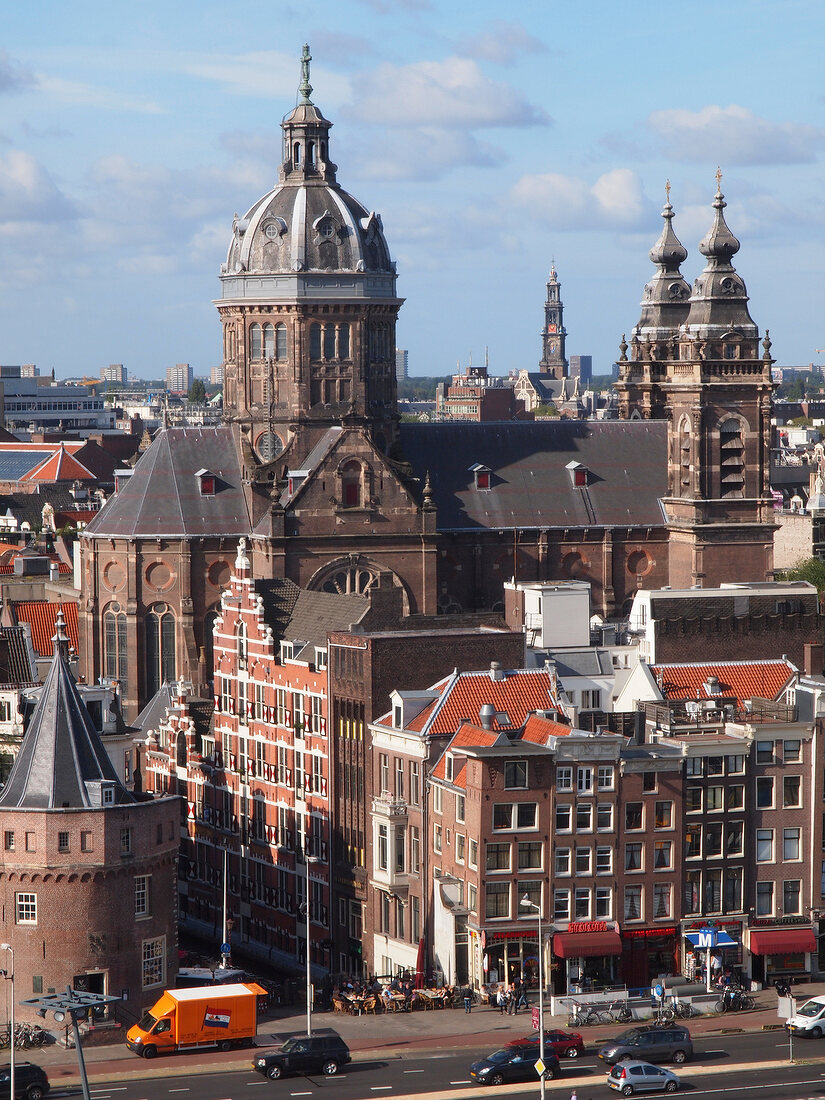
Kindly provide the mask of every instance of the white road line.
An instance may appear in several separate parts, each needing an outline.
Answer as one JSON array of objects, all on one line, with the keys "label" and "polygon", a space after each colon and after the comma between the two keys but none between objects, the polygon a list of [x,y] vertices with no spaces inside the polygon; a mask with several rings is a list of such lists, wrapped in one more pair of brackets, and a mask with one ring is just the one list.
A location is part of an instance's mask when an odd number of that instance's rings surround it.
[{"label": "white road line", "polygon": [[404,1074],[421,1073],[426,1072],[422,1069],[408,1069],[403,1071]]},{"label": "white road line", "polygon": [[457,1085],[472,1084],[472,1082],[469,1078],[465,1080],[456,1080],[448,1082],[452,1085]]},{"label": "white road line", "polygon": [[394,1087],[391,1085],[383,1085],[379,1086],[371,1086],[371,1091],[391,1090]]},{"label": "white road line", "polygon": [[296,1097],[301,1096],[312,1096],[312,1092],[306,1091],[304,1092],[296,1092],[290,1093],[290,1096]]},{"label": "white road line", "polygon": [[169,1089],[168,1091],[171,1093],[183,1092],[190,1091],[190,1087],[183,1087],[185,1088],[181,1088]]}]

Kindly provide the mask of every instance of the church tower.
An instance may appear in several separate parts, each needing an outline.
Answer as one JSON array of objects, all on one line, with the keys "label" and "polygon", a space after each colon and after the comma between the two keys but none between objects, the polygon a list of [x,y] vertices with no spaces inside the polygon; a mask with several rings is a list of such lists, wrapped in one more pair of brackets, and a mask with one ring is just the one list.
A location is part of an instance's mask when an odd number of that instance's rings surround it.
[{"label": "church tower", "polygon": [[672,210],[666,203],[664,233],[650,255],[659,270],[645,289],[642,317],[628,345],[623,341],[618,387],[621,416],[668,419],[668,490],[664,502],[669,530],[669,580],[674,587],[709,586],[736,580],[756,581],[772,577],[774,521],[769,485],[770,423],[772,390],[770,344],[767,332],[760,349],[758,328],[749,315],[747,290],[731,261],[741,245],[724,221],[725,201],[720,189],[721,173],[717,173],[713,224],[698,248],[707,261],[687,300],[679,267],[686,254],[671,230]]},{"label": "church tower", "polygon": [[545,318],[542,333],[542,354],[538,371],[547,376],[558,379],[567,377],[568,367],[565,350],[566,332],[563,321],[563,304],[561,298],[561,286],[553,263],[546,287]]},{"label": "church tower", "polygon": [[297,107],[283,119],[283,157],[277,185],[241,218],[235,216],[227,259],[221,270],[222,293],[217,305],[223,329],[224,417],[237,425],[261,461],[268,462],[289,447],[292,465],[300,462],[328,428],[343,421],[363,427],[379,451],[390,453],[397,439],[395,324],[401,302],[396,296],[396,266],[391,259],[379,215],[370,212],[339,186],[329,147],[330,123],[312,102],[309,78],[310,53],[304,46]]}]

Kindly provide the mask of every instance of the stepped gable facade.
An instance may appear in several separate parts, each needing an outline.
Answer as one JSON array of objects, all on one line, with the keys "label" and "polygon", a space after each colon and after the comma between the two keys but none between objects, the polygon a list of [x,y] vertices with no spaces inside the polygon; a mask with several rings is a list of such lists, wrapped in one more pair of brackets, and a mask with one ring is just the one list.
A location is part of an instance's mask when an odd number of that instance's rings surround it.
[{"label": "stepped gable facade", "polygon": [[[503,582],[578,578],[592,582],[595,610],[604,615],[626,609],[639,587],[711,585],[730,579],[764,580],[771,572],[772,512],[767,487],[768,424],[771,393],[769,343],[760,358],[743,282],[729,262],[739,245],[724,223],[722,194],[716,195],[714,225],[700,247],[709,262],[691,292],[678,271],[685,251],[673,234],[670,203],[665,208],[665,233],[650,254],[658,270],[645,291],[642,319],[622,354],[619,387],[624,422],[400,425],[394,371],[395,323],[402,302],[380,218],[340,188],[330,153],[330,123],[310,99],[309,52],[305,49],[297,107],[283,119],[283,158],[276,186],[233,223],[217,307],[223,330],[224,426],[162,431],[137,463],[133,474],[82,533],[83,595],[80,613],[81,663],[88,680],[104,674],[120,679],[126,714],[135,715],[165,680],[184,678],[209,694],[214,674],[210,633],[239,537],[247,537],[255,577],[287,578],[304,589],[362,594],[388,577],[402,593],[404,614],[487,612],[503,608]],[[564,336],[557,280],[551,282],[553,322]],[[556,368],[546,360],[548,383],[563,375],[563,344],[558,343]]]},{"label": "stepped gable facade", "polygon": [[140,803],[121,783],[68,670],[68,636],[58,614],[53,662],[13,767],[0,796],[0,835],[3,839],[0,890],[8,940],[15,952],[17,989],[36,994],[56,988],[73,988],[126,996],[132,1013],[151,1002],[177,971],[177,937],[174,899],[180,811],[175,797]]}]

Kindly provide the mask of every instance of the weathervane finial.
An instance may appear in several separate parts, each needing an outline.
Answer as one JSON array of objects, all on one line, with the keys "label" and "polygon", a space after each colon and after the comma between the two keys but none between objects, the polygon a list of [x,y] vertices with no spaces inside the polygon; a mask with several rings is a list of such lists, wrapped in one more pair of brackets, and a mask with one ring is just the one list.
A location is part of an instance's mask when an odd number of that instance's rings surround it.
[{"label": "weathervane finial", "polygon": [[301,103],[307,104],[311,103],[310,96],[313,90],[309,80],[311,56],[308,44],[304,44],[301,59],[301,82],[298,89],[301,97]]},{"label": "weathervane finial", "polygon": [[666,195],[666,201],[669,205],[670,200],[671,186],[670,180],[668,178],[665,185]]},{"label": "weathervane finial", "polygon": [[721,184],[722,174],[721,167],[718,165],[715,175],[716,180],[717,184],[717,193],[720,193],[721,189]]}]

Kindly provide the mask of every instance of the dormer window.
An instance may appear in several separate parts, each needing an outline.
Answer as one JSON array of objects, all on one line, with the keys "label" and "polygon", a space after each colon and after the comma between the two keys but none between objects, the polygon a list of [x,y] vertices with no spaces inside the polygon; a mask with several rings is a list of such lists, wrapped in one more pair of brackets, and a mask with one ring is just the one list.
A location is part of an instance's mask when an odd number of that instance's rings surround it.
[{"label": "dormer window", "polygon": [[216,493],[217,478],[213,473],[205,469],[200,469],[195,475],[198,480],[199,492],[202,497],[214,496]]},{"label": "dormer window", "polygon": [[393,709],[393,726],[398,729],[403,729],[403,710],[401,704],[396,704]]},{"label": "dormer window", "polygon": [[489,467],[481,464],[475,464],[469,468],[474,477],[474,482],[476,490],[491,490],[491,471]]},{"label": "dormer window", "polygon": [[454,773],[454,759],[451,753],[447,752],[445,759],[445,777],[447,781],[452,782]]},{"label": "dormer window", "polygon": [[282,661],[292,660],[294,657],[294,645],[292,641],[281,640],[280,645],[280,656]]},{"label": "dormer window", "polygon": [[577,461],[572,461],[565,466],[571,479],[571,484],[577,488],[586,488],[588,484],[588,476],[589,472],[587,468]]},{"label": "dormer window", "polygon": [[326,670],[327,666],[327,650],[323,648],[317,647],[315,649],[315,666],[318,671]]}]

